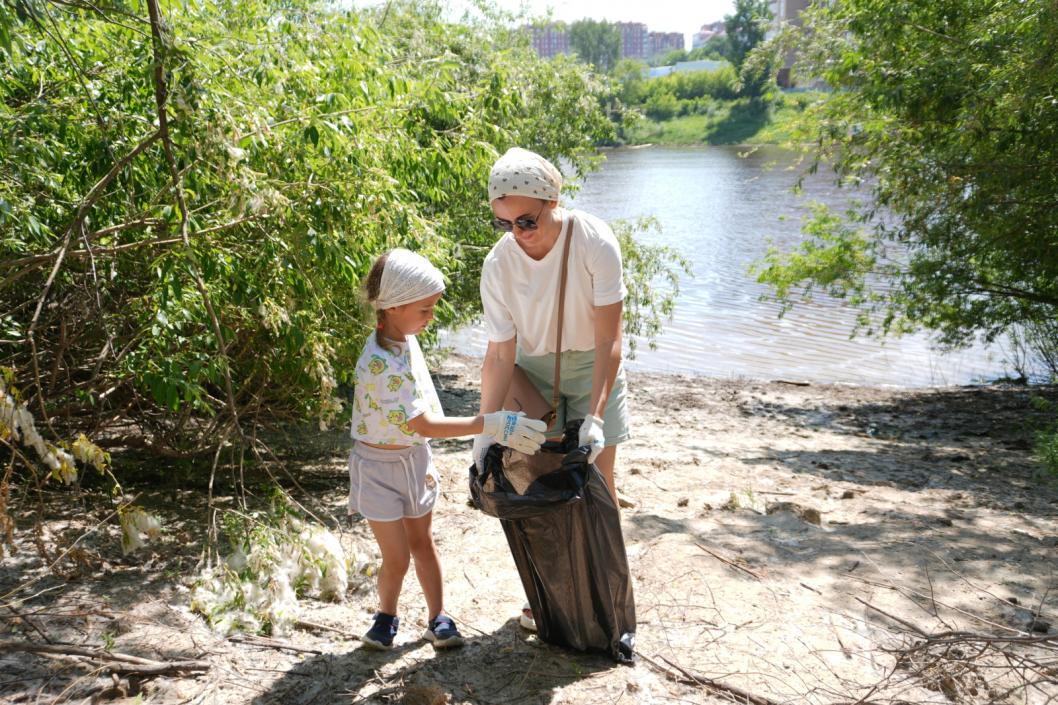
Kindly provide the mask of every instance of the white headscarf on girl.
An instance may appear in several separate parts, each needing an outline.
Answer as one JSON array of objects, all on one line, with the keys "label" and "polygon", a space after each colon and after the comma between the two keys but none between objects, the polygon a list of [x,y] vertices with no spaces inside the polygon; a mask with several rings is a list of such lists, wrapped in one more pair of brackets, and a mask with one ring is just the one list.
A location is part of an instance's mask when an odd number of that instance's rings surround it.
[{"label": "white headscarf on girl", "polygon": [[516,147],[508,150],[493,166],[490,174],[488,188],[490,201],[509,195],[530,197],[550,201],[558,200],[563,180],[560,171],[547,160],[531,151]]},{"label": "white headscarf on girl", "polygon": [[445,287],[442,273],[423,256],[402,248],[396,248],[388,252],[381,279],[378,298],[370,302],[375,309],[387,309],[428,298],[444,291]]}]

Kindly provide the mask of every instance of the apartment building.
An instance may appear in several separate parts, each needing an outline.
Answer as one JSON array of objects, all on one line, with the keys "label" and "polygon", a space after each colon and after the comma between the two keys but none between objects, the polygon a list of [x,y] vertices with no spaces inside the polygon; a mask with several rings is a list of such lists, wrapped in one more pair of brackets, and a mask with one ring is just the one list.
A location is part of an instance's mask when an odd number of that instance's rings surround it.
[{"label": "apartment building", "polygon": [[681,50],[685,49],[685,39],[683,33],[677,32],[651,32],[649,36],[649,41],[650,47],[649,56],[663,55],[674,50]]},{"label": "apartment building", "polygon": [[649,57],[649,33],[647,27],[644,23],[630,22],[617,22],[616,24],[621,34],[621,58],[630,58],[644,60]]},{"label": "apartment building", "polygon": [[[787,23],[799,26],[803,23],[800,14],[811,4],[812,0],[771,0],[769,5],[773,18],[773,24],[768,36],[773,36],[780,29],[782,25]],[[782,58],[783,64],[778,70],[776,79],[779,86],[785,88],[792,87],[793,83],[791,69],[797,58],[795,52],[789,51]]]},{"label": "apartment building", "polygon": [[538,56],[545,58],[552,58],[559,54],[570,53],[568,33],[564,25],[556,25],[552,24],[541,27],[535,26],[524,28],[532,32],[532,45]]},{"label": "apartment building", "polygon": [[[685,49],[684,34],[677,32],[651,32],[644,23],[632,22],[616,22],[616,26],[620,32],[621,40],[620,58],[631,58],[645,61],[657,54],[663,54],[676,49]],[[568,25],[562,24],[550,24],[541,26],[524,26],[524,30],[531,33],[532,45],[538,56],[545,58],[551,58],[559,54],[572,52],[569,41]]]}]

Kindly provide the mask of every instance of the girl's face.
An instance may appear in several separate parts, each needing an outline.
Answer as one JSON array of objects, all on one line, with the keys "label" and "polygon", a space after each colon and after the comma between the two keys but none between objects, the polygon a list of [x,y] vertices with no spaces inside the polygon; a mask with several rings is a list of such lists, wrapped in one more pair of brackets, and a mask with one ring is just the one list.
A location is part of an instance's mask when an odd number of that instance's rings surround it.
[{"label": "girl's face", "polygon": [[383,331],[383,336],[393,340],[402,340],[409,335],[416,335],[426,328],[433,319],[435,306],[443,294],[439,293],[430,297],[384,310]]}]

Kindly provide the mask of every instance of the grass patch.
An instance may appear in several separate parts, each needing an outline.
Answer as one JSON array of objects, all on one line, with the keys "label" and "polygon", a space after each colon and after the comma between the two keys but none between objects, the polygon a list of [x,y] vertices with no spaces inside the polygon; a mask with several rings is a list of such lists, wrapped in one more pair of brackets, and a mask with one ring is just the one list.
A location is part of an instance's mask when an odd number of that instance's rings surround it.
[{"label": "grass patch", "polygon": [[809,128],[804,119],[807,106],[824,98],[825,94],[817,92],[782,94],[774,104],[766,105],[743,99],[731,101],[717,101],[710,105],[704,113],[685,115],[662,121],[644,119],[627,135],[629,144],[697,145],[754,144],[780,144],[805,141]]}]

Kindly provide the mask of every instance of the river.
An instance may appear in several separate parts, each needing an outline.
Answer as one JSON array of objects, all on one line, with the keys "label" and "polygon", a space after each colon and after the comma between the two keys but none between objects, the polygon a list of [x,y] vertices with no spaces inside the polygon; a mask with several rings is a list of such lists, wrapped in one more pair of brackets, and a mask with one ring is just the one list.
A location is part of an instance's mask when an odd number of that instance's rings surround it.
[{"label": "river", "polygon": [[[881,340],[863,337],[849,338],[857,313],[844,302],[817,295],[811,303],[799,304],[779,319],[777,303],[760,299],[768,291],[748,273],[749,266],[763,256],[770,242],[787,251],[804,239],[800,229],[810,199],[841,208],[850,196],[834,187],[826,173],[806,179],[801,196],[791,192],[798,172],[792,165],[792,154],[772,147],[749,152],[745,147],[647,147],[608,151],[602,168],[586,177],[579,192],[565,202],[609,220],[655,216],[663,231],[643,236],[644,242],[674,246],[690,261],[693,277],[683,279],[674,315],[651,351],[643,340],[637,347],[635,359],[626,361],[630,369],[722,376],[916,387],[980,382],[1002,376],[1006,367],[1001,349],[980,346],[952,353],[940,352],[925,333]],[[486,339],[480,326],[442,334],[442,342],[470,354],[483,354]]]}]

